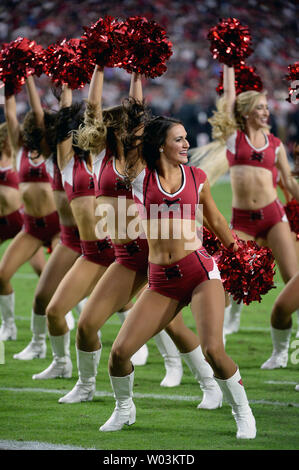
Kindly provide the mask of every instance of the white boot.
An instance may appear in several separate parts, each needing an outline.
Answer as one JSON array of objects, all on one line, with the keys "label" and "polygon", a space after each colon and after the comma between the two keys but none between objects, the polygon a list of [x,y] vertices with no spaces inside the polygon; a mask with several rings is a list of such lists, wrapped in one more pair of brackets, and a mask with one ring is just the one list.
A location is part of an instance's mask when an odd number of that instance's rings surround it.
[{"label": "white boot", "polygon": [[88,300],[88,297],[87,297],[83,299],[75,306],[75,309],[78,315],[80,315],[83,310],[85,305]]},{"label": "white boot", "polygon": [[[131,357],[131,361],[134,366],[141,366],[146,364],[148,356],[148,348],[146,344],[145,344]],[[129,310],[128,310],[124,312],[117,312],[117,314],[122,324],[124,322],[129,313]]]},{"label": "white boot", "polygon": [[296,338],[299,338],[299,310],[297,310],[297,327]]},{"label": "white boot", "polygon": [[32,375],[32,379],[39,380],[58,378],[58,377],[65,378],[70,378],[72,375],[72,364],[70,356],[70,334],[69,330],[66,334],[59,336],[55,336],[49,335],[50,341],[52,346],[53,356],[53,360],[49,367],[40,373]]},{"label": "white boot", "polygon": [[111,431],[117,431],[122,429],[125,424],[130,425],[134,424],[136,420],[136,409],[132,399],[133,395],[134,369],[131,374],[123,377],[114,377],[110,376],[110,381],[114,392],[114,396],[116,401],[116,405],[114,410],[111,416],[106,423],[99,428],[99,430],[104,432]]},{"label": "white boot", "polygon": [[254,439],[256,436],[256,425],[254,417],[247,398],[240,374],[239,369],[236,372],[233,376],[226,380],[215,378],[221,389],[223,394],[223,398],[229,403],[232,408],[232,413],[237,425],[237,432],[236,437],[240,439]]},{"label": "white boot", "polygon": [[201,389],[203,393],[203,398],[201,402],[196,408],[203,409],[210,409],[208,410],[219,408],[222,406],[222,393],[217,383],[214,378],[213,371],[211,367],[206,360],[202,352],[201,345],[192,351],[188,353],[180,353],[195,378],[199,383]]},{"label": "white boot", "polygon": [[72,311],[70,311],[66,314],[65,318],[68,328],[70,331],[74,329],[75,327],[75,321]]},{"label": "white boot", "polygon": [[224,323],[224,327],[223,327],[225,335],[234,333],[238,331],[240,326],[241,314],[241,313],[243,306],[243,301],[239,304],[231,298],[230,300],[231,304],[227,307],[225,308]]},{"label": "white boot", "polygon": [[166,374],[162,381],[161,380],[160,386],[169,387],[174,387],[180,385],[183,373],[183,369],[180,354],[172,340],[165,330],[162,330],[161,332],[154,336],[154,339],[157,347],[164,360],[165,370],[166,368]]},{"label": "white boot", "polygon": [[67,394],[58,400],[59,403],[77,403],[87,401],[92,401],[96,390],[96,377],[101,354],[101,349],[93,352],[87,352],[76,349],[79,379],[72,390]]},{"label": "white boot", "polygon": [[292,328],[283,330],[274,328],[271,325],[271,333],[273,348],[272,354],[270,358],[266,362],[262,364],[261,369],[271,369],[284,368],[287,366],[288,358],[288,352]]},{"label": "white boot", "polygon": [[2,314],[2,322],[0,330],[0,340],[2,341],[13,340],[17,340],[17,329],[15,323],[14,315],[15,299],[15,295],[13,291],[11,294],[5,295],[0,295],[0,310]]},{"label": "white boot", "polygon": [[45,358],[46,356],[47,345],[46,344],[46,333],[47,329],[46,324],[46,315],[36,315],[32,309],[31,324],[31,330],[33,334],[30,343],[22,351],[18,353],[13,355],[13,359],[24,360],[32,360],[36,358]]}]

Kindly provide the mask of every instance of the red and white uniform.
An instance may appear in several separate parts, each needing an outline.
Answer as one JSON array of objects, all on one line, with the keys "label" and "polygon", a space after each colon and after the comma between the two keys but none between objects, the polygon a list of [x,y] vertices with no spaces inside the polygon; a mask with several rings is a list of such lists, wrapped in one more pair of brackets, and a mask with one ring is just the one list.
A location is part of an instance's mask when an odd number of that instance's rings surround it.
[{"label": "red and white uniform", "polygon": [[[46,246],[50,246],[52,238],[60,232],[59,218],[57,210],[46,216],[40,217],[34,217],[24,212],[24,230],[25,232],[42,241]],[[49,183],[49,180],[44,161],[36,162],[30,159],[30,151],[24,148],[21,148],[18,153],[16,159],[16,167],[19,177],[19,183]]]},{"label": "red and white uniform", "polygon": [[[23,209],[21,208],[13,212],[4,216],[0,217],[0,238],[1,242],[12,238],[22,229],[23,223]],[[17,173],[12,166],[4,167],[0,167],[0,186],[4,186],[13,188],[18,190],[19,186],[19,178]]]},{"label": "red and white uniform", "polygon": [[[276,187],[277,183],[277,171],[276,166],[277,154],[280,147],[281,141],[272,134],[265,134],[265,145],[258,149],[253,146],[248,137],[244,132],[237,130],[227,139],[227,158],[230,167],[237,165],[246,165],[268,169],[272,174],[272,178],[273,186]],[[232,213],[231,228],[248,234],[256,238],[266,238],[269,231],[273,226],[282,221],[287,223],[287,220],[282,203],[277,199],[265,207],[255,210],[243,210],[236,208],[232,208]]]},{"label": "red and white uniform", "polygon": [[[138,205],[140,215],[143,219],[162,218],[166,217],[183,219],[187,218],[194,220],[196,215],[196,211],[200,200],[200,193],[206,180],[206,174],[200,169],[190,166],[180,165],[182,173],[182,184],[178,191],[171,193],[166,192],[161,185],[157,171],[153,170],[144,169],[132,183],[134,199]],[[193,291],[200,283],[210,279],[220,279],[220,273],[214,260],[206,251],[204,247],[201,247],[175,263],[168,265],[160,265],[149,262],[149,272],[148,277],[149,285],[149,289],[157,292],[165,296],[178,300],[183,305],[187,305],[190,303]],[[156,212],[157,207],[161,209]]]},{"label": "red and white uniform", "polygon": [[[95,197],[93,173],[88,168],[86,162],[82,159],[75,155],[68,163],[62,171],[62,180],[64,189],[70,202],[74,199],[85,196]],[[99,240],[80,240],[82,255],[86,260],[105,266],[109,266],[114,260],[114,251],[110,240],[107,236],[105,239]]]},{"label": "red and white uniform", "polygon": [[25,182],[49,182],[48,175],[46,170],[45,161],[36,162],[30,159],[30,153],[26,148],[21,148],[18,153],[16,159],[16,167],[19,177],[20,183]]},{"label": "red and white uniform", "polygon": [[115,158],[109,150],[103,150],[95,159],[93,165],[93,172],[95,191],[95,197],[104,196],[108,196],[113,197],[124,196],[130,199],[133,199],[131,189],[127,187],[124,181],[124,176],[119,173],[116,168],[115,162]]},{"label": "red and white uniform", "polygon": [[94,187],[93,173],[89,170],[85,161],[75,155],[68,163],[61,173],[62,175],[62,179],[63,187],[67,195],[69,202],[76,198],[86,196],[95,196]]},{"label": "red and white uniform", "polygon": [[56,162],[50,157],[45,162],[46,171],[48,176],[48,179],[51,185],[53,191],[64,191],[64,186],[63,188],[61,173],[59,168]]},{"label": "red and white uniform", "polygon": [[[131,188],[128,188],[124,180],[124,176],[119,173],[116,168],[115,158],[109,150],[104,150],[94,159],[93,170],[96,197],[104,196],[113,197],[125,197],[129,199],[133,199]],[[138,237],[138,238],[127,243],[122,244],[118,243],[112,243],[115,255],[115,261],[129,269],[135,271],[142,271],[146,276],[148,265],[148,244],[146,239]]]},{"label": "red and white uniform", "polygon": [[248,137],[244,132],[237,130],[227,139],[227,158],[230,167],[236,165],[246,165],[265,168],[272,172],[275,166],[281,141],[272,134],[265,134],[266,142],[264,146],[258,149],[252,145]]},{"label": "red and white uniform", "polygon": [[12,166],[9,166],[4,168],[0,166],[0,185],[2,186],[6,186],[11,187],[15,189],[19,189],[19,178],[18,173],[14,170]]},{"label": "red and white uniform", "polygon": [[[81,254],[81,248],[79,232],[77,226],[67,226],[60,223],[60,241],[62,245],[66,246],[76,252]],[[48,158],[45,162],[47,174],[53,191],[61,191],[65,193],[62,181],[62,178],[60,170],[56,162],[52,158]]]},{"label": "red and white uniform", "polygon": [[146,168],[142,171],[132,183],[134,199],[138,206],[139,214],[142,219],[159,218],[181,218],[194,220],[196,215],[197,206],[199,202],[200,194],[206,178],[206,174],[200,169],[190,166],[180,165],[182,173],[182,184],[178,191],[174,193],[168,193],[162,188],[157,171],[152,171]]}]

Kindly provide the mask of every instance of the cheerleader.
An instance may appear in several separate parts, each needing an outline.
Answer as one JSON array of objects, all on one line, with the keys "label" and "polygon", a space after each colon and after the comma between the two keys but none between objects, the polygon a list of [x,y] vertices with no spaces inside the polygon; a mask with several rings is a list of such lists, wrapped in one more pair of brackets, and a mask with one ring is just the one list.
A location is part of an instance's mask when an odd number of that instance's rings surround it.
[{"label": "cheerleader", "polygon": [[[82,116],[82,103],[76,103],[72,105],[72,91],[64,85],[60,104],[61,108],[57,117],[57,161],[62,177],[62,184],[72,212],[74,222],[70,229],[63,228],[64,240],[63,246],[69,245],[74,232],[78,229],[81,256],[78,256],[79,248],[76,241],[76,252],[72,263],[59,263],[65,274],[58,286],[56,281],[51,292],[51,299],[46,307],[46,312],[49,335],[53,356],[52,362],[44,371],[33,375],[32,379],[41,380],[59,377],[70,378],[72,374],[72,362],[70,356],[70,329],[66,317],[69,311],[84,299],[90,295],[96,283],[114,259],[114,252],[110,241],[108,237],[99,240],[96,236],[95,229],[96,223],[94,186],[91,159],[89,152],[83,151],[78,147],[73,145],[73,137],[71,131],[76,129],[80,124]],[[65,248],[61,248],[58,253],[65,250]],[[67,264],[70,268],[66,270]],[[50,268],[55,268],[53,264]]]},{"label": "cheerleader", "polygon": [[[269,112],[266,94],[261,92],[251,91],[242,92],[236,96],[234,68],[224,65],[223,77],[224,95],[218,102],[218,109],[210,120],[213,127],[213,133],[225,141],[227,146],[227,157],[230,169],[230,176],[233,196],[232,203],[233,207],[231,225],[236,234],[243,240],[254,240],[260,244],[265,244],[271,248],[284,282],[288,282],[297,272],[298,264],[289,224],[282,204],[278,198],[276,188],[273,182],[273,173],[275,166],[280,173],[283,185],[292,196],[299,200],[299,187],[296,181],[292,176],[285,149],[281,141],[269,132],[268,120]],[[272,325],[271,333],[274,345],[282,340],[285,346],[281,353],[274,353],[261,367],[265,369],[273,369],[281,367],[286,367],[288,358],[288,346],[291,332],[291,328],[285,328],[278,322]],[[238,327],[242,305],[232,301],[229,314],[230,318],[230,327],[231,331]],[[231,324],[237,322],[237,326]]]},{"label": "cheerleader", "polygon": [[[13,167],[12,160],[12,154],[8,138],[7,123],[5,122],[0,125],[0,198],[1,202],[0,211],[0,245],[7,240],[14,238],[17,233],[22,229],[23,223],[23,213],[22,202],[19,190],[19,180],[18,175]],[[46,261],[44,254],[43,247],[29,261],[32,267],[39,277],[45,265]]]},{"label": "cheerleader", "polygon": [[[189,146],[184,127],[179,121],[164,117],[156,117],[145,126],[143,135],[142,156],[133,159],[133,164],[128,161],[127,170],[132,181],[134,198],[138,206],[143,228],[147,236],[149,251],[149,262],[148,287],[133,306],[112,347],[109,362],[110,379],[116,400],[116,406],[110,419],[100,427],[101,431],[118,431],[126,424],[134,424],[136,417],[136,409],[132,399],[133,391],[134,369],[130,360],[131,355],[145,342],[168,324],[185,305],[190,305],[196,324],[201,346],[206,359],[212,367],[215,378],[223,393],[224,398],[231,404],[234,418],[237,424],[237,438],[255,438],[256,432],[255,420],[251,410],[237,366],[224,350],[222,331],[224,311],[224,292],[219,271],[212,257],[208,255],[197,236],[195,218],[197,205],[201,203],[208,223],[224,246],[234,251],[238,249],[224,217],[219,212],[212,198],[205,173],[200,169],[185,166]],[[168,229],[169,238],[163,237],[163,232]]]},{"label": "cheerleader", "polygon": [[[59,215],[60,231],[60,241],[55,247],[45,267],[37,285],[34,296],[31,320],[32,339],[26,348],[19,353],[15,354],[12,358],[22,360],[31,360],[37,358],[45,358],[47,346],[46,341],[46,309],[49,302],[60,282],[79,256],[81,255],[81,250],[79,233],[65,192],[62,183],[60,170],[58,170],[56,152],[46,159],[46,167],[50,183],[52,188],[57,211]],[[67,321],[70,329],[74,328],[74,321],[71,310],[67,315]]]},{"label": "cheerleader", "polygon": [[[79,132],[78,145],[84,148],[89,148],[94,156],[93,168],[97,203],[97,212],[102,216],[98,223],[98,231],[102,224],[106,225],[105,213],[111,211],[112,215],[108,222],[115,226],[114,233],[110,232],[108,226],[107,232],[111,237],[116,259],[107,270],[93,291],[79,319],[77,334],[77,359],[79,379],[74,388],[64,397],[59,400],[60,403],[70,403],[92,400],[95,392],[96,375],[101,354],[101,347],[97,332],[112,314],[117,311],[133,298],[147,283],[148,255],[148,241],[137,231],[130,235],[129,228],[136,219],[137,213],[131,190],[126,185],[124,176],[125,156],[124,136],[129,131],[142,126],[146,115],[146,109],[142,103],[142,89],[140,76],[132,74],[130,93],[131,99],[122,106],[102,111],[100,106],[104,76],[103,69],[96,66],[90,86],[84,128]],[[222,394],[215,380],[211,369],[204,359],[197,335],[188,329],[180,314],[171,325],[164,324],[168,333],[180,351],[187,364],[199,382],[204,393],[203,400],[198,407],[212,409],[222,405]],[[161,328],[154,336],[164,358],[169,355],[169,341],[164,332],[160,335]],[[147,342],[143,342],[130,357],[134,355]],[[122,215],[126,217],[123,223],[119,222]],[[151,315],[148,320],[151,324]]]},{"label": "cheerleader", "polygon": [[0,305],[5,325],[5,333],[1,332],[6,339],[16,338],[16,328],[14,318],[14,293],[11,283],[11,279],[15,272],[43,246],[49,246],[53,249],[59,239],[59,220],[51,187],[46,170],[42,154],[50,153],[51,140],[47,131],[53,115],[43,110],[32,75],[26,80],[26,84],[31,110],[26,114],[22,128],[17,120],[15,96],[5,97],[5,111],[9,140],[12,151],[14,165],[19,177],[19,185],[22,203],[24,207],[24,227],[15,237],[5,252],[0,263]]}]

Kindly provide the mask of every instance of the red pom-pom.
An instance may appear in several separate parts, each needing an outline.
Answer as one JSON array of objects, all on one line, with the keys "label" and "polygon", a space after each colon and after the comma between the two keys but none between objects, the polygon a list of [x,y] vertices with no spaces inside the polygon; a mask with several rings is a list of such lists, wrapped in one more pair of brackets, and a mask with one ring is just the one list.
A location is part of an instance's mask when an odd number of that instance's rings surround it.
[{"label": "red pom-pom", "polygon": [[299,203],[294,199],[293,199],[287,203],[284,207],[290,226],[291,230],[292,231],[299,235]]},{"label": "red pom-pom", "polygon": [[9,43],[3,44],[0,56],[0,79],[5,83],[5,93],[7,97],[19,92],[24,84],[29,75],[37,74],[39,77],[43,71],[45,52],[42,46],[38,45],[37,43],[26,38],[18,37],[17,39]]},{"label": "red pom-pom", "polygon": [[122,39],[125,33],[123,26],[123,22],[119,22],[114,18],[110,16],[106,16],[105,18],[101,18],[94,24],[88,27],[84,26],[83,28],[85,31],[81,39],[81,43],[82,55],[89,61],[95,65],[110,67],[115,67],[120,65],[121,61],[120,57],[123,53],[122,43]]},{"label": "red pom-pom", "polygon": [[289,65],[288,68],[288,74],[286,77],[287,80],[291,82],[289,88],[289,97],[285,99],[287,101],[291,103],[291,102],[295,104],[299,102],[297,97],[299,94],[299,62],[295,62],[293,65]]},{"label": "red pom-pom", "polygon": [[[256,67],[247,66],[244,64],[239,64],[235,66],[235,87],[237,95],[242,92],[253,90],[260,92],[264,88],[260,77],[256,73]],[[223,94],[223,72],[221,72],[220,77],[219,84],[216,90],[219,95]]]},{"label": "red pom-pom", "polygon": [[253,301],[261,302],[261,296],[267,293],[270,289],[275,288],[273,283],[274,273],[274,258],[271,250],[266,247],[259,247],[255,241],[248,241],[238,240],[239,250],[234,252],[224,248],[217,253],[215,257],[222,279],[224,289],[232,295],[233,299],[239,303],[242,301],[248,305]]},{"label": "red pom-pom", "polygon": [[165,73],[167,69],[166,62],[172,54],[172,43],[167,39],[166,32],[162,27],[153,20],[149,21],[143,17],[134,16],[127,19],[123,26],[125,33],[122,38],[123,43],[122,67],[130,73],[134,73],[142,74],[148,77],[153,78],[160,76]]},{"label": "red pom-pom", "polygon": [[214,233],[211,232],[203,226],[202,225],[202,229],[199,233],[200,238],[202,238],[203,245],[207,252],[212,256],[216,253],[218,252],[221,247],[221,243]]},{"label": "red pom-pom", "polygon": [[63,84],[67,84],[72,90],[84,87],[90,80],[93,72],[93,65],[82,57],[82,51],[80,46],[81,42],[80,39],[72,39],[68,40],[64,39],[63,40],[51,45],[46,49],[45,54],[46,61],[44,67],[44,72],[51,77],[51,81],[57,86]]},{"label": "red pom-pom", "polygon": [[207,36],[210,41],[210,50],[212,53],[214,59],[229,66],[233,66],[242,62],[254,51],[251,47],[251,36],[247,26],[242,26],[239,20],[235,18],[228,18],[226,19],[221,19],[218,24],[210,29]]}]

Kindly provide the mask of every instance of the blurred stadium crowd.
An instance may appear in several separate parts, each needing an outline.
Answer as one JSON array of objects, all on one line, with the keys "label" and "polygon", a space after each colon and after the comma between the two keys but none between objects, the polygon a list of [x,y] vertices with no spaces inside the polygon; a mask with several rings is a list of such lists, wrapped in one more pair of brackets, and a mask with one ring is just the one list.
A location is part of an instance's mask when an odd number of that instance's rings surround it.
[{"label": "blurred stadium crowd", "polygon": [[[207,120],[213,110],[217,97],[216,90],[222,65],[213,59],[209,47],[210,43],[206,38],[209,29],[218,23],[220,18],[236,17],[245,25],[249,26],[253,40],[254,53],[249,57],[247,64],[255,66],[268,93],[271,116],[272,132],[283,140],[290,152],[294,141],[299,142],[299,104],[291,104],[286,101],[288,94],[288,83],[285,78],[288,66],[299,60],[295,53],[299,50],[298,17],[298,3],[294,0],[269,0],[265,1],[251,0],[244,2],[237,0],[98,0],[44,0],[43,2],[34,0],[2,0],[0,6],[0,43],[9,42],[21,36],[34,40],[45,47],[58,40],[80,37],[83,33],[83,26],[95,23],[99,17],[107,15],[120,18],[137,15],[141,15],[156,21],[166,29],[169,38],[173,44],[173,54],[167,64],[168,70],[162,77],[144,81],[144,95],[156,114],[170,114],[181,118],[187,128],[191,147],[207,143],[211,138],[211,130]],[[119,102],[128,92],[130,76],[124,71],[119,69],[107,69],[104,93],[104,106],[110,106]],[[35,80],[41,92],[44,105],[55,109],[57,103],[50,89],[49,78],[44,75]],[[26,95],[23,90],[17,98],[19,115],[25,113],[27,109]],[[75,99],[87,98],[88,86],[81,90],[75,92]]]}]

